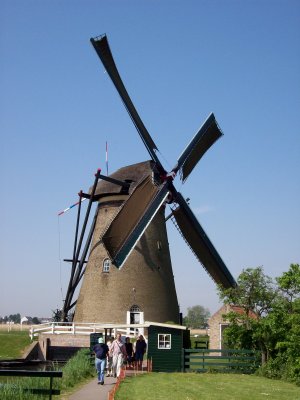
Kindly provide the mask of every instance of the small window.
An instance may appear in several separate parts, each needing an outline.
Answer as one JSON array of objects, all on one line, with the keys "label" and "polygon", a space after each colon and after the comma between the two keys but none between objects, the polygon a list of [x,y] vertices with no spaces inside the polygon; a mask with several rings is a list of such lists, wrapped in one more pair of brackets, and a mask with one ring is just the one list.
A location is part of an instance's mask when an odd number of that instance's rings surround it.
[{"label": "small window", "polygon": [[104,258],[103,265],[103,272],[108,273],[110,270],[110,266],[111,264],[110,259],[106,258],[105,260]]},{"label": "small window", "polygon": [[134,305],[130,308],[130,312],[140,312],[140,309],[138,305]]},{"label": "small window", "polygon": [[171,349],[171,334],[158,334],[158,348],[161,349]]}]

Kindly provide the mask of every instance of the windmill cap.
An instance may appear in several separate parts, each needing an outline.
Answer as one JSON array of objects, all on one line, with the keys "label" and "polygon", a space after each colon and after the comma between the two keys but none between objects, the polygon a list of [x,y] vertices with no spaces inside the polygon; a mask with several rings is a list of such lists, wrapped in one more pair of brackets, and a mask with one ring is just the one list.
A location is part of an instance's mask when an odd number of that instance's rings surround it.
[{"label": "windmill cap", "polygon": [[98,340],[98,343],[104,343],[104,341],[102,337],[101,336]]}]

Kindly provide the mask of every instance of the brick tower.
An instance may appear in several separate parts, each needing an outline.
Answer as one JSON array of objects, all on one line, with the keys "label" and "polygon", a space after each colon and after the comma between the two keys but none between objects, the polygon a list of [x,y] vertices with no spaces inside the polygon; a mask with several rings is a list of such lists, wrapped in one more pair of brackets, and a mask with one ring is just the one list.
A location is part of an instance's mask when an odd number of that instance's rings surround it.
[{"label": "brick tower", "polygon": [[[101,239],[107,227],[129,195],[120,194],[120,187],[102,180],[97,187],[96,195],[100,196],[98,204],[99,210],[87,265],[75,310],[74,321],[79,322],[123,323],[136,323],[146,321],[166,322],[168,321],[179,322],[179,310],[170,256],[165,220],[165,207],[162,206],[120,270],[110,263],[109,257]],[[132,181],[129,191],[131,193],[142,176],[151,174],[154,162],[148,161],[122,168],[110,176],[115,179]]]}]

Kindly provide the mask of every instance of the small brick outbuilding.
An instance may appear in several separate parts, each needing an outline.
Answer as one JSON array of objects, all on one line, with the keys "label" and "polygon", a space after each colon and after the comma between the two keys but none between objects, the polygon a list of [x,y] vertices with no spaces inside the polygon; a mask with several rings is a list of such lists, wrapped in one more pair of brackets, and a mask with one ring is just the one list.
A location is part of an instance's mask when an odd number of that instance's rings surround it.
[{"label": "small brick outbuilding", "polygon": [[[235,312],[239,314],[244,314],[244,310],[242,307],[234,305],[224,304],[218,311],[212,315],[208,321],[210,332],[209,349],[220,349],[224,348],[223,335],[224,331],[229,324],[229,321],[223,318],[223,315],[228,313],[231,311]],[[252,318],[256,318],[256,315],[253,313],[251,313]]]}]

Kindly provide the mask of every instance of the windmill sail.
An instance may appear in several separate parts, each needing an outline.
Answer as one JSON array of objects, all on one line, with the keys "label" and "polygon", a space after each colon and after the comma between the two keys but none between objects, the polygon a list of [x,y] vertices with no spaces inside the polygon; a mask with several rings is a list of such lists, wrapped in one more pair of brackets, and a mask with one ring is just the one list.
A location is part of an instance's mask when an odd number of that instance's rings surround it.
[{"label": "windmill sail", "polygon": [[[164,202],[177,203],[178,207],[173,212],[173,218],[180,232],[198,259],[216,283],[221,284],[226,288],[236,286],[235,281],[181,194],[177,192],[173,184],[177,171],[181,173],[184,182],[205,153],[222,135],[213,113],[209,116],[177,160],[175,167],[170,171],[165,170],[158,157],[158,149],[141,119],[122,81],[111,52],[106,34],[90,40],[106,71],[112,81],[152,160],[121,168],[110,176],[98,176],[102,180],[90,197],[90,201],[97,201],[99,213],[95,218],[95,227],[92,223],[93,236],[91,231],[79,261],[82,234],[73,257],[73,266],[64,311],[64,315],[76,304],[74,320],[80,322],[108,322],[120,323],[128,318],[128,313],[140,304],[146,319],[159,322],[168,320],[179,321],[179,308],[173,274],[164,212]],[[75,288],[83,276],[84,277],[77,302],[72,300]],[[114,294],[119,292],[123,295],[115,298],[113,308],[110,300]],[[85,256],[89,247],[91,250],[85,266]],[[116,268],[112,269],[109,257]]]},{"label": "windmill sail", "polygon": [[109,226],[102,238],[105,247],[113,262],[117,267],[121,267],[153,218],[169,194],[168,181],[159,186],[154,184],[150,175],[148,175],[142,180],[133,192],[128,200],[124,204],[120,211]]},{"label": "windmill sail", "polygon": [[233,286],[235,282],[225,265],[182,196],[178,193],[169,179],[173,179],[176,173],[180,170],[182,180],[185,181],[205,153],[222,135],[213,113],[211,113],[181,155],[171,173],[167,174],[156,154],[157,147],[143,123],[134,106],[122,81],[113,58],[106,35],[90,39],[91,42],[116,88],[138,132],[155,164],[161,178],[168,176],[168,181],[161,180],[160,186],[154,185],[149,177],[143,180],[125,203],[103,236],[103,242],[115,265],[121,267],[142,234],[170,192],[181,207],[174,211],[174,215],[181,232],[198,258],[216,282],[222,284],[226,287]]},{"label": "windmill sail", "polygon": [[173,215],[183,236],[198,259],[217,284],[220,284],[226,288],[233,287],[237,284],[221,258],[208,237],[181,194],[177,192],[176,199],[179,205],[173,212]]},{"label": "windmill sail", "polygon": [[90,39],[91,42],[116,88],[135,126],[147,149],[151,157],[156,163],[158,167],[162,172],[164,169],[156,155],[155,150],[157,150],[157,147],[143,123],[138,113],[131,100],[120,76],[118,71],[110,49],[106,35],[104,35],[99,37]]},{"label": "windmill sail", "polygon": [[213,113],[211,113],[189,144],[178,159],[177,166],[173,169],[176,170],[181,169],[182,180],[184,182],[201,158],[205,153],[222,135],[222,133],[216,121],[215,117]]}]

